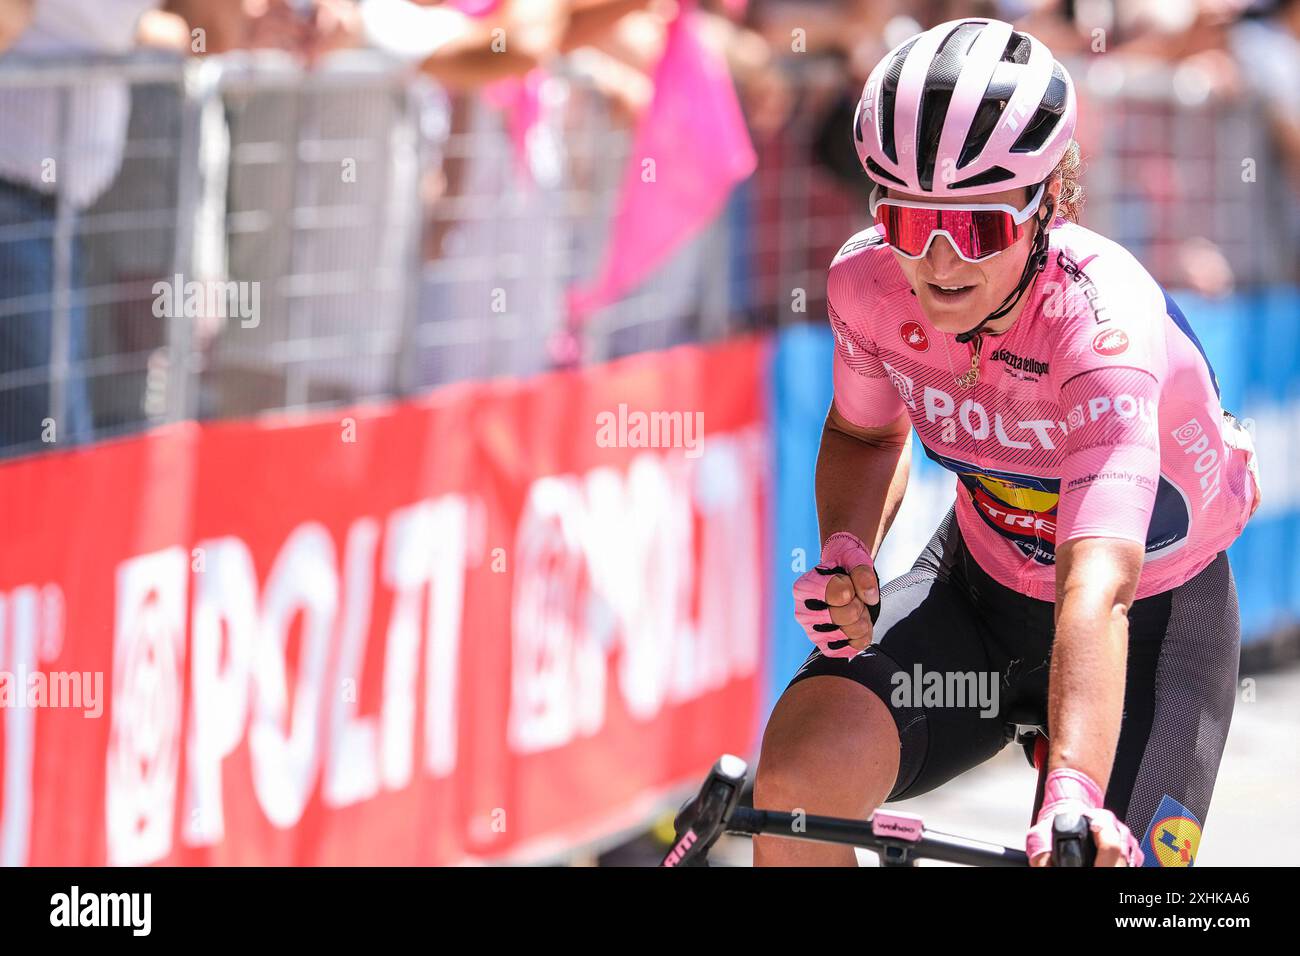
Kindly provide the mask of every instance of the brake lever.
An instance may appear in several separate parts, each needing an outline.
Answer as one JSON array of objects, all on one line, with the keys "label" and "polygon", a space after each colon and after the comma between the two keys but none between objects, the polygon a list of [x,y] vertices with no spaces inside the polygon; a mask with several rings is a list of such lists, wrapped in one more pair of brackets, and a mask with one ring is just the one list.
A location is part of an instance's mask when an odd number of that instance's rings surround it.
[{"label": "brake lever", "polygon": [[1052,826],[1052,865],[1056,867],[1093,867],[1096,856],[1096,847],[1087,817],[1076,813],[1063,813],[1054,816]]},{"label": "brake lever", "polygon": [[746,761],[733,755],[724,754],[716,762],[697,795],[684,805],[674,820],[675,842],[661,862],[660,867],[708,866],[707,853],[725,830],[743,790],[747,771]]}]

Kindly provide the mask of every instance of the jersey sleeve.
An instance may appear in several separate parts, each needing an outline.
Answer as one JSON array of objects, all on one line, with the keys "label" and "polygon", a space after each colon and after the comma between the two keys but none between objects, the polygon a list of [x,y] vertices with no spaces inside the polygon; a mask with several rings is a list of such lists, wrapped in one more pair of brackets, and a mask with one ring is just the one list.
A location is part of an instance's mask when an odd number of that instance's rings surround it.
[{"label": "jersey sleeve", "polygon": [[1145,370],[1112,368],[1089,371],[1071,379],[1060,396],[1070,429],[1064,440],[1057,522],[1057,544],[1083,537],[1111,537],[1145,543],[1160,476],[1160,453],[1156,420],[1159,398],[1159,383]]},{"label": "jersey sleeve", "polygon": [[[1057,518],[1057,544],[1084,537],[1112,537],[1145,544],[1160,477],[1158,408],[1166,371],[1163,295],[1152,280],[1124,282],[1125,277],[1099,269],[1098,274],[1070,284],[1063,294],[1060,336],[1053,354],[1053,375],[1066,425]],[[1098,286],[1120,294],[1103,300]]]},{"label": "jersey sleeve", "polygon": [[881,426],[895,421],[905,410],[901,397],[890,379],[877,354],[874,342],[857,333],[840,317],[833,302],[828,301],[828,313],[835,339],[833,366],[833,399],[836,410],[849,423],[865,428]]}]

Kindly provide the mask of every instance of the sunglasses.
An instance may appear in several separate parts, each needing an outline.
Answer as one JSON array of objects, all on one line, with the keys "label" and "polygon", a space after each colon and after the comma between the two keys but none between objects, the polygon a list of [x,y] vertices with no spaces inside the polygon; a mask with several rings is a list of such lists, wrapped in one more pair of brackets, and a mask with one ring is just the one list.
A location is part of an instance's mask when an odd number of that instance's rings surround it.
[{"label": "sunglasses", "polygon": [[1041,201],[1046,184],[1041,182],[1030,202],[1022,210],[1003,204],[935,205],[914,201],[880,197],[880,189],[873,190],[870,205],[871,213],[884,228],[886,241],[900,254],[911,259],[923,259],[937,234],[946,236],[961,258],[969,263],[986,260],[1004,251],[1016,242],[1025,230],[1025,223],[1033,216]]}]

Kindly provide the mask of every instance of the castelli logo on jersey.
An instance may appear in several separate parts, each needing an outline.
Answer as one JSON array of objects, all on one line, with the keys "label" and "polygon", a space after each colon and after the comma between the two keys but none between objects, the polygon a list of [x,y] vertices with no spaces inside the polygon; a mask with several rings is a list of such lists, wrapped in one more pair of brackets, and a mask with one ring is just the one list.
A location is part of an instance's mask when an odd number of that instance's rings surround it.
[{"label": "castelli logo on jersey", "polygon": [[920,352],[927,351],[929,346],[928,338],[922,326],[917,321],[909,321],[902,324],[900,328],[900,334],[904,343],[914,350]]},{"label": "castelli logo on jersey", "polygon": [[1122,353],[1128,348],[1129,340],[1127,334],[1121,329],[1114,328],[1101,331],[1094,338],[1092,342],[1092,350],[1101,356],[1114,356]]}]

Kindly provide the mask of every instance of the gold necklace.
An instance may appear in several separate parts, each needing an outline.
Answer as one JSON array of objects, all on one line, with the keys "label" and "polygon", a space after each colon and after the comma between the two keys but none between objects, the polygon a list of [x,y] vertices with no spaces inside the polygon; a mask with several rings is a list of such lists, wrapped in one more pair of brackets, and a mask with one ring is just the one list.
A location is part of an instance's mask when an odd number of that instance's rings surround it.
[{"label": "gold necklace", "polygon": [[[960,376],[953,374],[957,383],[962,389],[968,390],[973,388],[978,382],[980,370],[980,361],[983,338],[983,333],[975,337],[972,351],[970,368]],[[949,356],[950,372],[951,370],[951,360]]]}]

